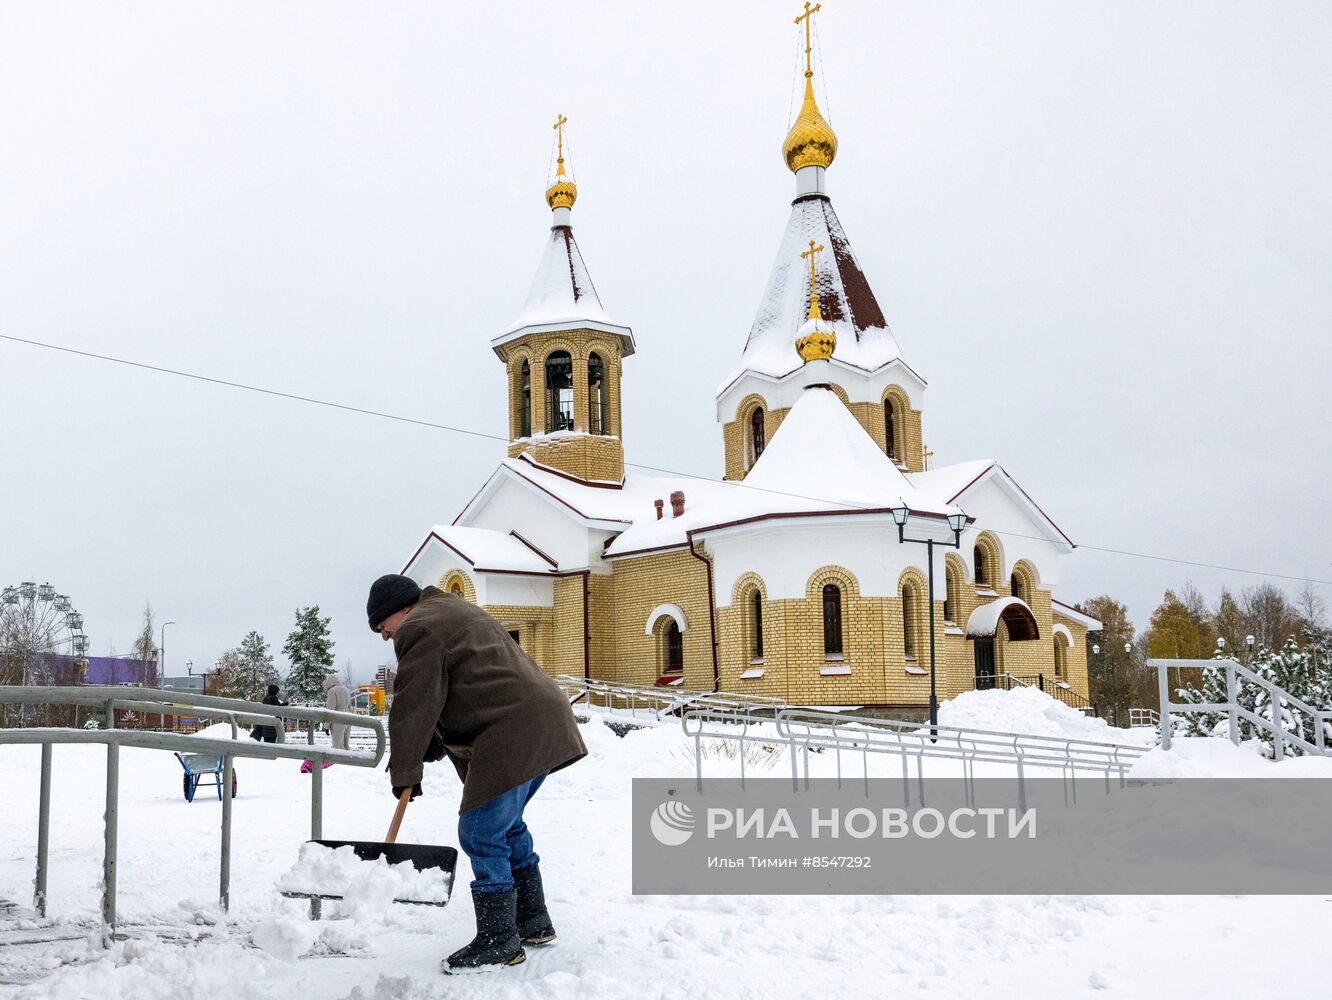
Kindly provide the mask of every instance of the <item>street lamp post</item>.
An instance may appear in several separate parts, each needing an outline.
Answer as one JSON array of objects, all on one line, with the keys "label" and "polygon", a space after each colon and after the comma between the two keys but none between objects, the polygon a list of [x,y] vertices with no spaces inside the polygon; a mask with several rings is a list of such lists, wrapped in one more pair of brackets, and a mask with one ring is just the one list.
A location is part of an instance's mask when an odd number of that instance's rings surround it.
[{"label": "street lamp post", "polygon": [[159,664],[159,682],[157,686],[161,688],[161,680],[165,675],[165,629],[170,625],[177,624],[173,621],[167,621],[162,624],[160,632],[161,637],[159,647],[161,651],[161,660]]},{"label": "street lamp post", "polygon": [[1254,652],[1255,644],[1255,638],[1253,634],[1247,635],[1245,640],[1247,649],[1245,664],[1247,666],[1252,659]]},{"label": "street lamp post", "polygon": [[[933,538],[905,538],[905,528],[912,511],[903,504],[891,510],[899,535],[899,544],[906,542],[925,544],[927,548],[927,563],[929,632],[930,696],[929,708],[932,743],[937,739],[938,709],[936,670],[936,652],[934,590],[934,569],[933,548],[936,543]],[[968,520],[966,513],[947,514],[947,522],[954,535],[953,541],[938,543],[960,550],[960,535]]]}]

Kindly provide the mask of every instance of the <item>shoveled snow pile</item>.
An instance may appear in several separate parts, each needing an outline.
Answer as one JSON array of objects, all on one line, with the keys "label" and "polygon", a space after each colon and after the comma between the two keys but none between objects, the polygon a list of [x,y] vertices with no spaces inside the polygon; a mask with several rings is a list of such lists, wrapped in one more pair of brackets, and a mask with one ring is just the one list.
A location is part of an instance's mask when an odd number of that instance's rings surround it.
[{"label": "shoveled snow pile", "polygon": [[1130,780],[1165,780],[1183,778],[1332,778],[1332,758],[1312,756],[1288,757],[1277,763],[1263,756],[1264,744],[1257,740],[1247,741],[1237,746],[1226,739],[1214,737],[1173,737],[1170,750],[1154,748],[1136,762],[1127,775]]},{"label": "shoveled snow pile", "polygon": [[939,705],[939,723],[945,726],[1103,742],[1128,743],[1147,746],[1155,740],[1155,730],[1151,728],[1121,729],[1110,726],[1105,720],[1088,716],[1034,687],[1018,687],[1011,690],[982,690],[965,692]]},{"label": "shoveled snow pile", "polygon": [[[218,722],[197,731],[194,736],[205,739],[224,740],[229,740],[233,738],[231,724],[227,722]],[[238,725],[234,739],[248,739],[250,731],[249,727]]]},{"label": "shoveled snow pile", "polygon": [[344,906],[361,917],[373,910],[380,910],[395,901],[409,901],[429,903],[445,903],[449,899],[452,881],[448,873],[438,868],[416,869],[409,861],[391,865],[383,857],[370,861],[359,859],[351,846],[331,848],[307,841],[301,848],[296,864],[277,881],[279,891],[343,897]]}]

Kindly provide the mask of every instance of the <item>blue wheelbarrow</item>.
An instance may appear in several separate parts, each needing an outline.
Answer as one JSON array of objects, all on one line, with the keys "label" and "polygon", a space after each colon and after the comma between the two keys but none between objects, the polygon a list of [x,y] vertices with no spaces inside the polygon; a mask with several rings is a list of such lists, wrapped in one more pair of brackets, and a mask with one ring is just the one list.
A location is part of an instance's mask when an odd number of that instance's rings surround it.
[{"label": "blue wheelbarrow", "polygon": [[[192,802],[200,785],[216,787],[219,801],[223,796],[223,780],[224,760],[222,755],[200,754],[183,754],[176,751],[175,755],[184,770],[183,781],[183,792],[186,802]],[[233,766],[232,775],[232,794],[233,798],[237,795],[238,789],[236,774]]]}]

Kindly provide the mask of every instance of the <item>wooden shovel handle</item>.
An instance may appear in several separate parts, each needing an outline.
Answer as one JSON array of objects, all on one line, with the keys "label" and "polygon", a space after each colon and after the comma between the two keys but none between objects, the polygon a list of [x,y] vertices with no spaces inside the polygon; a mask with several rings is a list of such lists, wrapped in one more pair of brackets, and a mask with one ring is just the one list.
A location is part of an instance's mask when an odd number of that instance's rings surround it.
[{"label": "wooden shovel handle", "polygon": [[412,787],[407,787],[402,791],[390,826],[385,839],[387,843],[395,843],[406,809],[411,797]]}]

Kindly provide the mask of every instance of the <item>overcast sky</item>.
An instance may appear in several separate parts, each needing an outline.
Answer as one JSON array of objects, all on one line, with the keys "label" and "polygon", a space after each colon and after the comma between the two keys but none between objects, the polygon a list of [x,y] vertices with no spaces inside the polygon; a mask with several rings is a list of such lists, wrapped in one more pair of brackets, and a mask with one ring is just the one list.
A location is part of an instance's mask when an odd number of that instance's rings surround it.
[{"label": "overcast sky", "polygon": [[[717,477],[723,468],[712,394],[739,358],[795,189],[779,153],[790,110],[799,4],[562,3],[4,4],[0,21],[0,332],[505,435],[503,368],[487,344],[520,310],[550,222],[543,198],[553,117],[567,114],[579,191],[574,228],[607,312],[636,331],[623,385],[627,459]],[[936,463],[997,458],[1076,542],[1330,581],[1327,372],[1332,368],[1332,6],[1326,3],[828,2],[820,16],[829,114],[840,140],[827,188],[908,362],[929,381],[923,422]],[[333,617],[337,660],[368,676],[391,653],[365,626],[367,583],[400,567],[433,524],[450,521],[503,455],[503,444],[278,400],[0,341],[0,584],[50,580],[84,612],[95,653],[128,649],[145,601],[166,621],[168,672],[207,664],[255,628],[279,648],[299,605],[316,604]],[[1192,579],[1207,595],[1262,579],[1083,550],[1066,560],[1061,600],[1111,593],[1142,623],[1165,589]]]}]

